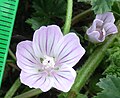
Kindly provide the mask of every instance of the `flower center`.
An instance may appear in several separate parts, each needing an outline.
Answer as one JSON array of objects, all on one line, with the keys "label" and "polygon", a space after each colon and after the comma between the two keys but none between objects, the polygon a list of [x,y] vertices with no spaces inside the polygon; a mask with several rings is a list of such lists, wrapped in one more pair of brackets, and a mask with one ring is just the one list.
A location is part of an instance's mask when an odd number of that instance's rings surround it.
[{"label": "flower center", "polygon": [[43,59],[40,59],[42,64],[43,64],[45,69],[52,68],[54,68],[55,62],[54,58],[52,57],[46,56],[45,55]]}]

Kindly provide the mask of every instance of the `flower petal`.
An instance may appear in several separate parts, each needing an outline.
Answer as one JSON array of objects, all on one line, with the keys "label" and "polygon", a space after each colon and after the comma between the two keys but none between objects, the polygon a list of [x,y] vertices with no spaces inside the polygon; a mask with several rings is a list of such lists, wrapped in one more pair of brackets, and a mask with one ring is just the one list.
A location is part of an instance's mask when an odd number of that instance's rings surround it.
[{"label": "flower petal", "polygon": [[85,52],[85,50],[81,45],[79,41],[79,39],[76,34],[72,33],[68,33],[70,34],[65,35],[59,42],[56,46],[54,52],[54,56],[56,59],[56,65],[60,65],[64,63],[67,65],[71,66],[72,67],[77,63],[84,54]]},{"label": "flower petal", "polygon": [[32,73],[33,71],[33,73],[36,72],[36,68],[40,68],[41,65],[38,58],[36,58],[32,47],[32,42],[30,41],[24,41],[20,42],[17,46],[16,56],[17,58],[17,65],[18,65],[20,69],[25,70],[23,71]]},{"label": "flower petal", "polygon": [[105,23],[110,23],[108,22],[114,23],[115,19],[113,13],[111,12],[107,12],[105,13],[96,15],[96,19],[100,19],[101,20]]},{"label": "flower petal", "polygon": [[[93,43],[103,42],[105,39],[105,32],[103,31],[102,37],[98,31],[94,31],[90,33],[87,33],[89,40],[90,41]],[[100,38],[100,39],[99,40],[99,38]]]},{"label": "flower petal", "polygon": [[53,50],[56,45],[63,36],[61,31],[59,27],[55,25],[50,25],[52,26],[46,26],[48,27],[43,26],[39,29],[35,31],[33,38],[33,48],[36,56],[40,58],[41,56],[43,59],[44,55],[47,55],[52,56]]},{"label": "flower petal", "polygon": [[53,81],[52,77],[47,77],[45,73],[35,74],[30,74],[23,71],[21,71],[20,78],[21,82],[26,85],[30,87],[31,88],[39,88],[44,92],[45,92],[51,89],[53,85]]},{"label": "flower petal", "polygon": [[90,33],[97,30],[97,28],[98,28],[102,29],[103,23],[103,21],[98,19],[95,19],[93,22],[92,26],[88,29],[86,33],[89,35]]},{"label": "flower petal", "polygon": [[106,23],[104,26],[104,28],[106,32],[106,36],[112,34],[114,34],[118,32],[118,30],[115,24],[111,23]]},{"label": "flower petal", "polygon": [[73,68],[69,67],[67,67],[64,65],[65,66],[61,66],[61,69],[60,67],[59,71],[54,72],[53,74],[54,78],[53,76],[54,80],[54,84],[53,87],[64,92],[68,92],[71,88],[75,80],[76,76],[76,72]]}]

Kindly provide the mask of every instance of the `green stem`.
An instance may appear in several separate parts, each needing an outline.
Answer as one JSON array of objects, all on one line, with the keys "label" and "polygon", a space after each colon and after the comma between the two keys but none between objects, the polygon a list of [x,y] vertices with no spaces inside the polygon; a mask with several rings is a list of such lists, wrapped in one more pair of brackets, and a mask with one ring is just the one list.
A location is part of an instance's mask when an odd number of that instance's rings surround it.
[{"label": "green stem", "polygon": [[82,13],[79,14],[74,17],[73,17],[72,22],[71,26],[72,24],[72,26],[77,23],[81,20],[82,20],[89,15],[92,14],[93,10],[92,12],[91,8],[87,10],[82,12]]},{"label": "green stem", "polygon": [[13,60],[6,60],[7,63],[15,63],[15,61]]},{"label": "green stem", "polygon": [[8,65],[9,65],[15,69],[19,71],[21,70],[13,63],[8,63]]},{"label": "green stem", "polygon": [[20,86],[21,84],[19,78],[18,78],[10,89],[6,94],[4,98],[12,98],[12,97],[17,90]]},{"label": "green stem", "polygon": [[[14,83],[7,93],[6,94],[4,98],[12,98],[12,97],[19,87],[20,87],[21,83],[19,79],[19,77]],[[12,51],[9,49],[9,52],[10,56],[14,59],[12,60],[7,60],[7,63],[13,62],[13,60],[16,61],[16,58]]]},{"label": "green stem", "polygon": [[66,19],[64,27],[64,32],[63,30],[64,34],[65,34],[69,33],[71,25],[72,15],[72,10],[73,4],[73,0],[67,0],[67,6]]},{"label": "green stem", "polygon": [[39,94],[43,92],[39,89],[33,89],[29,91],[17,96],[13,97],[14,98],[29,98]]},{"label": "green stem", "polygon": [[10,55],[13,59],[14,60],[16,61],[16,58],[13,52],[9,49],[9,53]]},{"label": "green stem", "polygon": [[93,73],[98,66],[99,64],[102,60],[105,55],[105,53],[108,48],[113,42],[116,37],[116,35],[112,35],[107,41],[106,39],[106,42],[101,46],[96,49],[88,59],[81,69],[81,70],[78,71],[78,76],[77,74],[76,80],[73,86],[69,92],[67,98],[76,98],[77,95],[82,88],[85,84],[86,82]]},{"label": "green stem", "polygon": [[120,17],[120,14],[114,11],[112,12],[119,17]]},{"label": "green stem", "polygon": [[[10,50],[8,50],[10,55],[15,62],[16,60],[16,58],[13,52],[9,49]],[[11,64],[8,65],[10,65],[14,68],[18,70],[20,70],[18,67],[13,64],[12,65],[12,61]],[[9,63],[11,62],[6,62]],[[8,61],[8,60],[7,59],[7,61]]]}]

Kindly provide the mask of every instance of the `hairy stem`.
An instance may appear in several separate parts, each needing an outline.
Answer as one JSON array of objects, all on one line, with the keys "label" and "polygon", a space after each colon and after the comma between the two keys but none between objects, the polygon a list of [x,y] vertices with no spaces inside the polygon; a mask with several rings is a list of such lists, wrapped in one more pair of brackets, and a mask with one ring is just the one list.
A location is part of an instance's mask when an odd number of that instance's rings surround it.
[{"label": "hairy stem", "polygon": [[71,26],[72,24],[72,26],[77,23],[81,20],[82,20],[89,15],[92,14],[93,10],[92,12],[91,8],[87,10],[82,12],[82,13],[79,14],[74,17],[73,17],[72,22]]},{"label": "hairy stem", "polygon": [[13,97],[14,98],[30,98],[43,92],[39,89],[33,89],[29,91],[17,96]]},{"label": "hairy stem", "polygon": [[[14,83],[7,93],[6,94],[4,98],[12,98],[12,97],[19,87],[20,87],[21,83],[19,79],[19,77]],[[7,60],[7,64],[8,63],[14,62],[12,61],[14,60],[15,62],[16,60],[16,58],[12,51],[9,49],[9,53],[10,55],[13,59],[13,60],[9,60]],[[15,68],[18,68],[14,66],[12,66]]]},{"label": "hairy stem", "polygon": [[13,60],[6,60],[6,63],[15,63],[15,61]]},{"label": "hairy stem", "polygon": [[78,76],[77,74],[76,80],[73,86],[69,92],[67,98],[76,98],[77,95],[82,88],[85,84],[86,82],[93,73],[98,66],[99,64],[102,60],[105,55],[105,53],[108,48],[113,42],[116,37],[116,35],[112,35],[107,41],[106,39],[106,42],[101,46],[96,49],[88,59],[81,69],[81,70],[78,71]]},{"label": "hairy stem", "polygon": [[10,61],[9,59],[8,61],[7,59],[7,63],[10,63],[8,64],[19,71],[21,70],[14,64],[13,63],[17,60],[16,59],[16,58],[13,52],[9,49],[9,51],[8,49],[9,53],[13,60],[11,60],[12,61],[14,61],[14,62],[10,62]]},{"label": "hairy stem", "polygon": [[71,25],[72,15],[72,10],[73,4],[73,0],[67,0],[67,6],[66,19],[64,27],[64,32],[63,30],[64,34],[64,35],[68,33],[69,33]]},{"label": "hairy stem", "polygon": [[9,49],[9,53],[10,55],[13,59],[14,60],[16,61],[16,58],[12,51]]},{"label": "hairy stem", "polygon": [[17,90],[20,86],[21,84],[19,78],[18,78],[10,89],[6,94],[4,98],[12,98],[12,97]]}]

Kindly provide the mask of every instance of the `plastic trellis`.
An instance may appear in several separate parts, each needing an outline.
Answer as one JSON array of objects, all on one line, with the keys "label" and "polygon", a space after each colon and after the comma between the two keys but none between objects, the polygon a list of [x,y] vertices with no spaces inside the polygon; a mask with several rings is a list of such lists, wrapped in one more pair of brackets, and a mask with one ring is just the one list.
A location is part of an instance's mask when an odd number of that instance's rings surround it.
[{"label": "plastic trellis", "polygon": [[13,28],[16,14],[19,0],[0,0],[0,86],[1,86],[3,74],[4,74],[4,70],[7,56],[8,52],[8,50],[11,38]]}]

